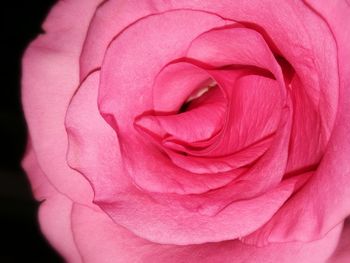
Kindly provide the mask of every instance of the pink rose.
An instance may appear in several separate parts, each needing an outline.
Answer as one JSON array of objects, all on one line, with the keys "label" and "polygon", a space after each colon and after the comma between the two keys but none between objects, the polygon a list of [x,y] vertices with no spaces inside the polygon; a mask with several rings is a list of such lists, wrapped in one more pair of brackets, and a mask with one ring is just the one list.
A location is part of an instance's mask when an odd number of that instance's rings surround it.
[{"label": "pink rose", "polygon": [[49,15],[43,27],[46,33],[38,37],[28,48],[23,60],[23,104],[30,135],[27,152],[23,162],[37,199],[42,202],[39,213],[40,227],[50,242],[68,262],[296,262],[301,263],[350,262],[350,223],[344,219],[350,214],[350,7],[347,0],[269,1],[210,1],[68,0],[58,2]]}]

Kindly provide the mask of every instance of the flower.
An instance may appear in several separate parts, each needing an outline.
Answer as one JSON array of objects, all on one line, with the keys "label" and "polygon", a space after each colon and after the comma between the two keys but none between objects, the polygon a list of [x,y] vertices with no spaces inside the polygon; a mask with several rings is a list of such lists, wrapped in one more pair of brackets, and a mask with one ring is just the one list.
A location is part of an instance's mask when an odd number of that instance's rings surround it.
[{"label": "flower", "polygon": [[259,1],[125,1],[78,0],[57,2],[43,26],[46,33],[38,37],[28,48],[23,61],[23,105],[30,136],[23,165],[30,179],[35,197],[42,202],[38,217],[43,231],[53,246],[70,262],[318,262],[349,260],[349,224],[345,219],[350,213],[350,121],[349,109],[350,67],[347,59],[350,55],[350,31],[343,26],[350,23],[350,4],[344,0],[330,2],[322,1]]}]

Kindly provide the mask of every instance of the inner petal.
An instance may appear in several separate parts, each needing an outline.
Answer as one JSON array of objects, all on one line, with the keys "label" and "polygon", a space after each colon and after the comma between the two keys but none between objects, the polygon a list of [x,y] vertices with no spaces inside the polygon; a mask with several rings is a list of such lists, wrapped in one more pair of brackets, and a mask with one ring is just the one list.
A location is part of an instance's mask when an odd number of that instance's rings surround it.
[{"label": "inner petal", "polygon": [[141,115],[138,119],[137,117],[136,125],[141,126],[151,132],[159,135],[163,141],[171,140],[184,141],[188,143],[208,139],[222,127],[223,118],[226,108],[226,103],[219,88],[213,88],[201,97],[193,100],[188,111],[177,114],[163,115],[152,114],[150,115]]},{"label": "inner petal", "polygon": [[167,149],[171,149],[176,151],[165,150],[175,164],[187,170],[198,173],[211,173],[227,171],[252,164],[256,160],[269,148],[279,124],[281,115],[281,109],[277,106],[280,102],[280,98],[278,90],[278,83],[274,80],[265,77],[254,75],[247,75],[238,79],[231,88],[231,101],[226,114],[226,118],[224,126],[220,132],[210,141],[213,143],[208,146],[206,142],[202,142],[206,147],[198,149],[200,142],[196,143],[197,149],[190,144],[182,144],[175,140],[167,139],[162,142],[166,143]]},{"label": "inner petal", "polygon": [[204,89],[210,86],[215,82],[207,72],[207,71],[202,68],[198,61],[189,61],[182,59],[183,60],[174,61],[168,64],[160,71],[155,80],[152,88],[153,92],[153,107],[154,111],[159,112],[175,113],[185,110],[184,104],[188,107],[190,103],[188,102],[195,100]]},{"label": "inner petal", "polygon": [[280,102],[281,98],[278,89],[278,83],[274,80],[262,76],[254,75],[245,75],[237,80],[235,84],[231,89],[229,111],[227,117],[225,129],[216,144],[208,154],[212,156],[220,156],[232,153],[240,150],[255,142],[260,140],[274,133],[279,123],[281,113]]}]

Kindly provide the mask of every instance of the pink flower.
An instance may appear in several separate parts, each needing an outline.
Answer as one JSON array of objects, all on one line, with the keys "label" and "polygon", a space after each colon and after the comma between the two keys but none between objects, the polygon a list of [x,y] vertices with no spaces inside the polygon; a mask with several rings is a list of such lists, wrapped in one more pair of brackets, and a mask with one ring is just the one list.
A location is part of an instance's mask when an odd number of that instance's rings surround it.
[{"label": "pink flower", "polygon": [[350,214],[350,34],[350,6],[347,0],[269,1],[210,1],[68,0],[58,2],[49,15],[43,27],[46,33],[38,37],[28,48],[23,60],[23,104],[30,135],[27,153],[22,163],[30,179],[35,196],[41,203],[39,218],[42,230],[52,245],[70,262],[296,262],[301,263],[350,262],[350,223],[344,219]]}]

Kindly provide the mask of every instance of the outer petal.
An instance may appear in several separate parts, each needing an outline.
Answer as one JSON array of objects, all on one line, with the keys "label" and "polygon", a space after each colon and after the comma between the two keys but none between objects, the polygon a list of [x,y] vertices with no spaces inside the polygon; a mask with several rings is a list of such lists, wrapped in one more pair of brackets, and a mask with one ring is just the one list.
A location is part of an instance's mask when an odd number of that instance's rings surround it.
[{"label": "outer petal", "polygon": [[345,221],[343,230],[336,250],[333,254],[331,258],[326,262],[331,263],[346,263],[350,261],[350,218],[349,218]]},{"label": "outer petal", "polygon": [[342,225],[338,226],[329,233],[323,239],[308,243],[301,243],[295,242],[280,244],[272,244],[267,247],[261,248],[245,245],[237,240],[186,246],[161,245],[141,239],[115,223],[102,212],[98,210],[94,210],[81,205],[74,205],[72,216],[72,224],[74,236],[78,246],[83,255],[84,262],[91,263],[146,262],[159,263],[163,262],[176,263],[188,263],[192,262],[215,263],[242,263],[246,262],[253,263],[274,263],[278,262],[285,263],[324,263],[334,250],[336,246],[341,231]]},{"label": "outer petal", "polygon": [[42,202],[39,209],[39,220],[41,229],[52,246],[69,262],[76,263],[81,262],[81,258],[74,241],[71,229],[71,218],[70,220],[72,204],[71,200],[58,192],[48,179],[41,169],[37,161],[36,156],[29,140],[25,157],[22,162],[22,164],[29,177],[33,192],[36,199]]},{"label": "outer petal", "polygon": [[149,0],[145,1],[133,0],[124,1],[116,0],[108,0],[103,3],[97,10],[91,23],[83,49],[80,62],[80,75],[82,80],[93,70],[101,66],[104,56],[108,46],[115,36],[116,35],[131,24],[143,17],[161,12],[166,10],[168,5],[165,1],[159,1]]},{"label": "outer petal", "polygon": [[31,144],[31,140],[29,139],[24,159],[22,161],[22,166],[26,172],[29,178],[32,190],[36,199],[40,201],[45,199],[50,196],[54,195],[57,191],[51,183],[49,182],[47,177],[42,170],[38,163],[36,155]]},{"label": "outer petal", "polygon": [[80,202],[86,202],[92,199],[91,187],[85,179],[66,165],[67,138],[64,126],[64,120],[68,104],[79,82],[79,57],[88,26],[96,7],[100,1],[96,0],[80,0],[78,1],[60,1],[50,13],[43,27],[47,33],[38,37],[30,46],[26,52],[23,62],[22,97],[24,109],[34,150],[36,153],[39,165],[52,183],[58,190],[71,198]]},{"label": "outer petal", "polygon": [[75,243],[71,227],[71,216],[72,204],[71,200],[60,194],[56,193],[55,195],[51,197],[47,200],[42,203],[39,210],[39,218],[41,229],[50,243],[68,262],[73,263],[77,263],[82,262],[81,257]]}]

